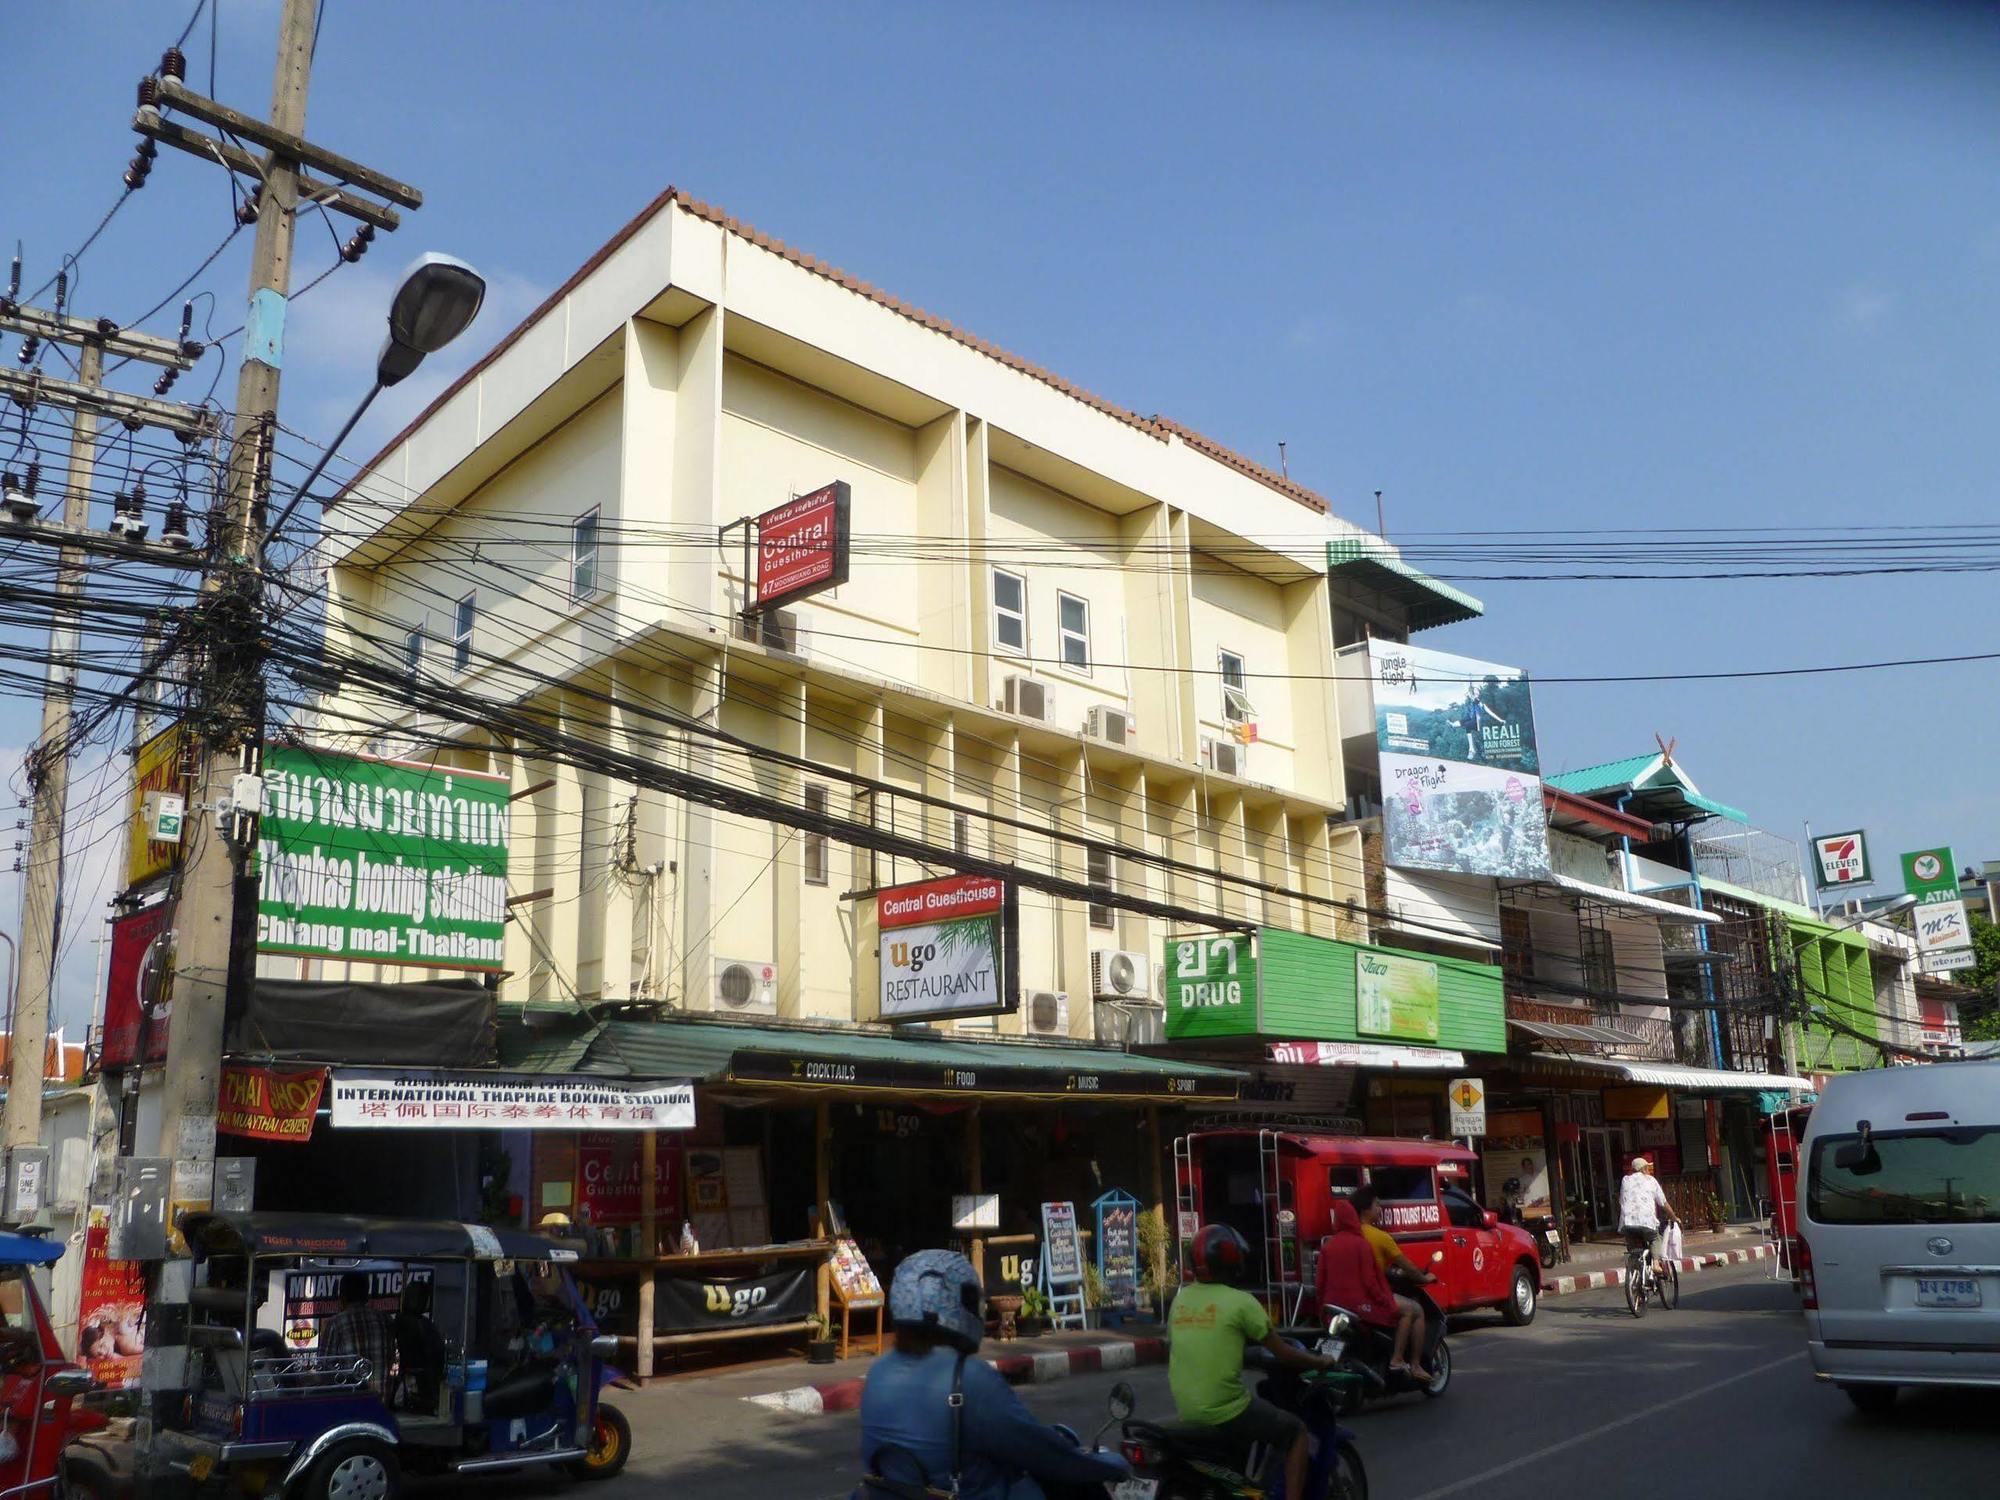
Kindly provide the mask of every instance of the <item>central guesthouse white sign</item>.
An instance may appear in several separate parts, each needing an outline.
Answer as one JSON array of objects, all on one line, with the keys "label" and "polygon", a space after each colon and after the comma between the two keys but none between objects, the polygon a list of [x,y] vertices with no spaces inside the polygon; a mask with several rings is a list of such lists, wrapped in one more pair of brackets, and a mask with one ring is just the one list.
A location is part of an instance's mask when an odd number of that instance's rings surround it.
[{"label": "central guesthouse white sign", "polygon": [[880,946],[880,1012],[883,1018],[904,1021],[928,1017],[994,1014],[1011,1008],[1003,949],[1007,889],[1001,880],[979,876],[959,876],[882,890],[876,896]]}]

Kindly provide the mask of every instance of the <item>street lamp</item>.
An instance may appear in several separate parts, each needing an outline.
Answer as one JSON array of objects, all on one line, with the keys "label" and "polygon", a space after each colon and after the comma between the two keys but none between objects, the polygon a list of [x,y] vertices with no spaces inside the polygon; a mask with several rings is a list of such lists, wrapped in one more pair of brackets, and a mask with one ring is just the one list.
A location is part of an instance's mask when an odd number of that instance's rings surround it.
[{"label": "street lamp", "polygon": [[388,315],[388,333],[378,357],[375,381],[266,533],[266,546],[275,541],[278,533],[381,390],[398,384],[417,369],[425,357],[447,346],[473,322],[482,304],[487,284],[477,271],[460,259],[431,251],[419,257],[409,268],[393,298]]}]

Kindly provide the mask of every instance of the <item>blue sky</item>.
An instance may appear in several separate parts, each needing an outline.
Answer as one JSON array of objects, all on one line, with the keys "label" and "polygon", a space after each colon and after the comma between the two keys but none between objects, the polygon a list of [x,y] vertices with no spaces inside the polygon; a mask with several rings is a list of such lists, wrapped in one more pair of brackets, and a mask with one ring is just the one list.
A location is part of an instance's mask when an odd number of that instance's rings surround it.
[{"label": "blue sky", "polygon": [[[1292,474],[1365,523],[1382,488],[1392,537],[1477,528],[1864,524],[1985,521],[2000,453],[2000,192],[1990,156],[2000,118],[2000,24],[1991,8],[1927,5],[1291,5],[729,6],[326,0],[308,134],[424,188],[427,206],[294,309],[284,404],[289,425],[329,436],[368,377],[386,286],[420,248],[464,254],[494,279],[492,306],[462,348],[382,403],[363,436],[388,433],[669,181],[1133,409],[1166,413],[1268,463],[1286,441]],[[1725,684],[1543,685],[1536,700],[1548,766],[1580,766],[1672,739],[1701,786],[1778,832],[1867,826],[1879,855],[1950,841],[1965,861],[2000,855],[1990,750],[2000,732],[1993,664]],[[1979,576],[1694,583],[1471,583],[1490,615],[1422,639],[1551,677],[1815,664],[1984,649],[1993,639],[1992,581]],[[193,0],[78,0],[9,17],[9,87],[0,117],[0,238],[25,240],[31,286],[98,221],[130,151],[131,86],[179,30]],[[165,151],[150,181],[83,262],[77,310],[126,317],[159,299],[228,229],[222,173]],[[219,0],[218,94],[260,114],[267,100],[277,0]],[[197,284],[215,293],[217,331],[240,322],[247,234]],[[64,1014],[81,1022],[92,982],[81,945],[65,973]],[[0,758],[33,733],[29,707],[0,698]],[[298,239],[301,280],[332,260],[326,228],[308,222]],[[208,87],[208,17],[188,42],[191,84]]]}]

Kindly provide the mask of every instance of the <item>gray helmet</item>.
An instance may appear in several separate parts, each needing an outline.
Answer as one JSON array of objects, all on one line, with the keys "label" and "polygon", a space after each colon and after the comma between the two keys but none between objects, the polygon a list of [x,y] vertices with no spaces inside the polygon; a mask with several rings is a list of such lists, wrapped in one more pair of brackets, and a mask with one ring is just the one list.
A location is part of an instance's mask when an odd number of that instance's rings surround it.
[{"label": "gray helmet", "polygon": [[896,1328],[916,1331],[932,1329],[957,1348],[975,1353],[983,1337],[982,1289],[977,1273],[965,1256],[946,1250],[925,1250],[904,1259],[896,1269],[889,1297],[889,1320]]}]

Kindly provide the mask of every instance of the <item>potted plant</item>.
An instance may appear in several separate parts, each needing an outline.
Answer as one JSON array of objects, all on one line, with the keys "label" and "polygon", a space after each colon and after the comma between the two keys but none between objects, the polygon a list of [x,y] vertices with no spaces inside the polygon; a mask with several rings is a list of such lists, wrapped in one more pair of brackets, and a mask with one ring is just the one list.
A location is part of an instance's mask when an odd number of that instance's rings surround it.
[{"label": "potted plant", "polygon": [[1036,1337],[1049,1331],[1051,1306],[1048,1296],[1040,1288],[1030,1287],[1022,1292],[1022,1309],[1016,1320],[1016,1327],[1021,1337]]},{"label": "potted plant", "polygon": [[1141,1213],[1138,1220],[1139,1288],[1143,1300],[1150,1304],[1155,1317],[1164,1319],[1178,1285],[1178,1273],[1174,1246],[1169,1239],[1163,1214],[1159,1210],[1149,1209]]},{"label": "potted plant", "polygon": [[831,1323],[827,1315],[815,1312],[808,1317],[808,1339],[806,1356],[809,1364],[822,1365],[835,1362],[837,1345],[831,1334]]},{"label": "potted plant", "polygon": [[1084,1280],[1083,1287],[1085,1307],[1085,1327],[1094,1330],[1101,1326],[1101,1310],[1107,1301],[1103,1280],[1094,1262],[1086,1261],[1084,1265]]}]

